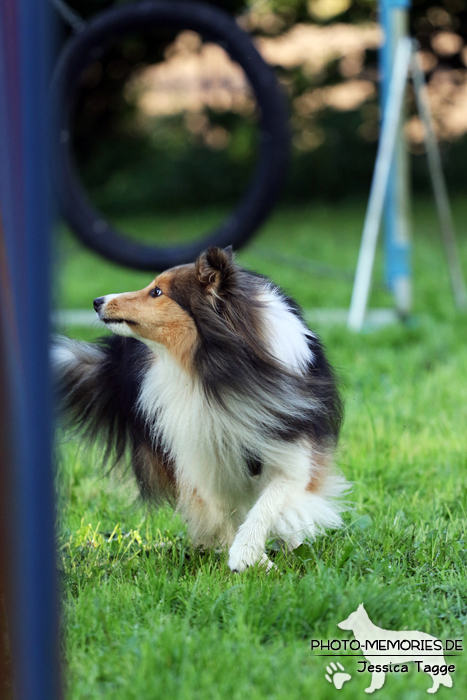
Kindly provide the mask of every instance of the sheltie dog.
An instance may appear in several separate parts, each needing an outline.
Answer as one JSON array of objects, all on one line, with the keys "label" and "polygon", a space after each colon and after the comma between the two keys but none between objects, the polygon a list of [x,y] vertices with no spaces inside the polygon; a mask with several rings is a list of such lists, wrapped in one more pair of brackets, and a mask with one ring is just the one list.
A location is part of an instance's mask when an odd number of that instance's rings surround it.
[{"label": "sheltie dog", "polygon": [[97,315],[115,335],[94,344],[59,338],[53,348],[53,365],[63,408],[73,423],[91,439],[104,438],[107,455],[120,461],[128,452],[141,495],[156,504],[168,499],[185,518],[194,544],[203,547],[221,546],[229,549],[228,567],[239,572],[259,562],[267,568],[272,566],[264,551],[267,538],[280,538],[290,550],[327,528],[339,528],[344,504],[340,498],[349,485],[331,464],[343,415],[335,378],[318,338],[307,328],[297,304],[267,278],[237,266],[231,250],[211,247],[193,263],[166,270],[141,291],[107,295],[93,300]]}]

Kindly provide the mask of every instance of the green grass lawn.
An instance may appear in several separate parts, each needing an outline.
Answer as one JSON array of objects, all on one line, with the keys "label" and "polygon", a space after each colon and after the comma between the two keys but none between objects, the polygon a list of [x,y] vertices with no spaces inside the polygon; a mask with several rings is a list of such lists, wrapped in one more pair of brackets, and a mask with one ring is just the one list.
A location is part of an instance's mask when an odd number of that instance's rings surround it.
[{"label": "green grass lawn", "polygon": [[[225,554],[193,551],[182,523],[170,510],[149,513],[137,500],[131,477],[102,474],[98,449],[84,452],[77,441],[58,440],[59,544],[68,700],[150,700],[158,698],[289,699],[360,698],[370,682],[370,673],[357,673],[358,656],[336,658],[353,677],[339,691],[325,679],[327,658],[310,653],[310,639],[354,639],[336,626],[363,602],[373,622],[382,628],[422,630],[443,639],[463,638],[467,615],[466,538],[467,478],[467,318],[455,313],[432,203],[420,202],[414,208],[414,318],[407,324],[356,335],[337,325],[316,326],[340,375],[347,409],[337,462],[353,483],[354,510],[346,514],[346,526],[290,554],[270,549],[278,569],[267,574],[257,568],[240,575],[229,572]],[[355,268],[364,205],[341,205],[279,210],[252,244],[238,256],[241,262],[271,276],[307,307],[348,307],[352,287],[345,275]],[[148,283],[151,276],[114,266],[89,253],[65,233],[58,239],[56,301],[62,308],[90,308],[94,296],[140,288]],[[220,217],[221,212],[211,212],[136,218],[118,223],[142,238],[181,240],[203,231]],[[409,674],[389,674],[377,697],[412,700],[425,697],[432,679],[411,666]],[[440,687],[439,697],[464,699],[467,685],[467,653],[448,661],[456,664],[453,689]],[[467,202],[455,202],[463,264],[467,272]],[[309,272],[278,261],[279,253],[314,262]],[[390,297],[380,284],[372,293],[372,306],[390,306]],[[73,337],[94,338],[101,330],[65,328]],[[317,263],[340,268],[332,277]],[[381,263],[378,259],[375,279],[381,281]]]}]

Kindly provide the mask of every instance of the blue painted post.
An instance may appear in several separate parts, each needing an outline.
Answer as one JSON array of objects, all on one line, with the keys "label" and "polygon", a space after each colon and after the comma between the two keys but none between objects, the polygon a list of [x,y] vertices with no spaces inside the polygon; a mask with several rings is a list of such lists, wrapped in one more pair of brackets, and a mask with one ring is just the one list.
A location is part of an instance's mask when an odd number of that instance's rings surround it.
[{"label": "blue painted post", "polygon": [[7,597],[14,677],[14,700],[56,700],[60,695],[58,665],[59,653],[54,524],[53,479],[51,448],[51,397],[49,375],[49,251],[52,220],[49,193],[49,169],[51,158],[49,138],[50,116],[47,101],[52,53],[51,6],[49,0],[1,0],[0,9],[0,260],[1,267],[0,313],[6,346],[8,411],[12,421],[12,461],[9,465],[8,528],[9,549]]},{"label": "blue painted post", "polygon": [[[405,317],[410,313],[412,302],[410,226],[409,221],[409,177],[408,158],[403,131],[403,119],[390,175],[385,205],[384,227],[385,231],[385,270],[386,282],[394,297],[396,309],[400,316]],[[384,35],[383,44],[380,51],[381,95],[382,114],[386,108],[389,86],[396,46],[399,39],[408,34],[408,11],[410,7],[410,0],[380,0],[380,20]]]}]

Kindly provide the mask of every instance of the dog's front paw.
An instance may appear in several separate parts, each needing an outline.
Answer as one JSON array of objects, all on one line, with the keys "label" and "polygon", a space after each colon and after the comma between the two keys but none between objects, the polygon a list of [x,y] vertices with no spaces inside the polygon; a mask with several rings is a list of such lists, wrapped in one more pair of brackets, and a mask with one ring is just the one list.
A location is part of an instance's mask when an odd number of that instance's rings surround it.
[{"label": "dog's front paw", "polygon": [[263,555],[266,556],[260,547],[254,545],[249,543],[241,543],[237,540],[234,540],[229,552],[228,564],[230,569],[235,572],[244,572],[248,567],[253,565],[260,561],[263,561]]}]

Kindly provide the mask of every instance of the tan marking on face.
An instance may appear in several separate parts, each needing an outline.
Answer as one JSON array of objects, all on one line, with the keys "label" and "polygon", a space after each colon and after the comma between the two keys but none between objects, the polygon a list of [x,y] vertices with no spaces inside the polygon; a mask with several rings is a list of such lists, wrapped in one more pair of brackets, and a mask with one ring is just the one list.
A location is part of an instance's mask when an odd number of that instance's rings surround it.
[{"label": "tan marking on face", "polygon": [[308,483],[306,487],[306,491],[313,493],[319,492],[324,482],[326,475],[330,468],[332,461],[332,456],[330,452],[323,452],[313,451],[312,459],[313,463],[313,469]]},{"label": "tan marking on face", "polygon": [[[133,332],[138,336],[165,346],[170,353],[187,371],[191,371],[193,355],[198,341],[198,335],[195,323],[188,313],[176,302],[170,298],[170,282],[177,269],[163,273],[159,276],[145,288],[139,291],[120,294],[109,301],[105,306],[104,315],[107,321],[125,320]],[[159,287],[163,293],[158,297],[150,297],[150,291],[155,287]]]}]

